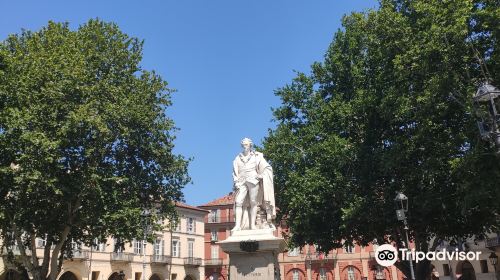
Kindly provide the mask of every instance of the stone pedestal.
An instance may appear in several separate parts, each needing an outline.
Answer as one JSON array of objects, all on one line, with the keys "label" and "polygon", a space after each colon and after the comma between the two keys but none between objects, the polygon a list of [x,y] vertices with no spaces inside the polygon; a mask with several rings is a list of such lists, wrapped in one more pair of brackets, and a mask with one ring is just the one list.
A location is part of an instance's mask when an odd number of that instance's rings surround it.
[{"label": "stone pedestal", "polygon": [[229,272],[231,280],[245,280],[249,279],[258,280],[273,280],[280,279],[279,271],[278,256],[285,248],[285,243],[283,238],[278,238],[273,235],[273,229],[260,229],[256,230],[248,230],[236,231],[227,239],[218,243],[223,251],[229,254],[230,266]]}]

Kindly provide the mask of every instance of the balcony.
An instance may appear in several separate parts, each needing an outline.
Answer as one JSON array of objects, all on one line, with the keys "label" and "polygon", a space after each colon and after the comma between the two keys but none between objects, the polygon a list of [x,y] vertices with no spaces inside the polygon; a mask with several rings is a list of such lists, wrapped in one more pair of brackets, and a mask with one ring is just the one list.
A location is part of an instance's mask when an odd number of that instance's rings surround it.
[{"label": "balcony", "polygon": [[223,260],[219,258],[215,259],[209,259],[205,260],[205,266],[221,266],[223,262]]},{"label": "balcony", "polygon": [[219,216],[215,216],[209,215],[207,218],[207,223],[220,223],[221,219],[221,217]]},{"label": "balcony", "polygon": [[234,218],[232,219],[228,218],[230,217],[212,216],[208,215],[206,219],[205,218],[205,222],[210,224],[213,223],[225,223],[234,222]]},{"label": "balcony", "polygon": [[131,262],[133,259],[133,255],[128,253],[120,252],[112,252],[111,255],[110,260],[113,262]]},{"label": "balcony", "polygon": [[328,262],[328,261],[336,259],[337,253],[335,252],[326,255],[322,253],[318,254],[313,254],[309,253],[307,254],[305,259],[310,262]]},{"label": "balcony", "polygon": [[[19,248],[16,244],[11,250],[13,255],[16,256],[21,256],[21,253]],[[1,253],[3,253],[0,255],[8,255],[8,251],[7,248],[4,247]],[[25,252],[27,256],[31,256],[31,250],[27,249],[25,249]]]},{"label": "balcony", "polygon": [[77,250],[73,250],[72,253],[72,257],[70,259],[74,261],[78,261],[87,260],[89,256],[89,252],[87,251]]},{"label": "balcony", "polygon": [[485,243],[486,244],[485,247],[490,248],[499,247],[500,245],[500,236],[496,236],[498,237],[490,238],[486,238]]},{"label": "balcony", "polygon": [[187,257],[188,258],[184,258],[184,265],[188,266],[192,266],[196,267],[201,266],[202,262],[202,260],[201,258]]},{"label": "balcony", "polygon": [[172,256],[158,255],[151,255],[150,258],[150,262],[153,264],[157,264],[162,265],[171,263]]}]

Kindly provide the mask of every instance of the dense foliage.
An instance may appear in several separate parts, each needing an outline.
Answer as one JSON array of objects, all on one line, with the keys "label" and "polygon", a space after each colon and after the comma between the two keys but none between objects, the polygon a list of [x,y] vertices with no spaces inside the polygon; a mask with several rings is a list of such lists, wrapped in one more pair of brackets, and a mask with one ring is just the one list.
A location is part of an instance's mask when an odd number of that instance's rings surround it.
[{"label": "dense foliage", "polygon": [[[35,279],[56,279],[63,259],[71,256],[71,243],[91,245],[92,239],[111,235],[126,241],[142,234],[139,227],[142,208],[156,208],[152,220],[174,215],[173,201],[182,199],[181,189],[189,180],[187,173],[187,161],[181,156],[172,154],[175,126],[165,114],[166,108],[171,105],[171,91],[157,74],[141,69],[142,42],[121,32],[116,25],[98,20],[91,20],[74,31],[66,24],[52,23],[36,32],[24,31],[20,34],[10,36],[0,44],[0,231],[4,240],[3,249],[11,252],[14,244],[20,249],[21,258],[9,258],[22,269],[30,271]],[[47,244],[41,263],[36,259],[35,238],[46,238]],[[31,250],[32,256],[26,256],[27,250]]]},{"label": "dense foliage", "polygon": [[430,240],[459,240],[473,235],[480,237],[487,232],[499,229],[500,191],[500,158],[495,156],[495,149],[480,139],[472,104],[472,97],[481,81],[489,77],[493,85],[500,86],[500,4],[492,0],[385,0],[380,2],[380,9],[344,16],[343,29],[336,32],[323,62],[313,64],[311,74],[299,73],[291,83],[276,91],[283,104],[273,112],[278,126],[270,132],[263,145],[276,174],[277,201],[281,217],[291,229],[290,241],[295,245],[316,244],[325,251],[342,246],[344,241],[365,244],[373,240],[402,242],[401,224],[396,220],[394,199],[398,190],[409,196],[409,213],[410,237],[419,249],[425,251],[436,247]]}]

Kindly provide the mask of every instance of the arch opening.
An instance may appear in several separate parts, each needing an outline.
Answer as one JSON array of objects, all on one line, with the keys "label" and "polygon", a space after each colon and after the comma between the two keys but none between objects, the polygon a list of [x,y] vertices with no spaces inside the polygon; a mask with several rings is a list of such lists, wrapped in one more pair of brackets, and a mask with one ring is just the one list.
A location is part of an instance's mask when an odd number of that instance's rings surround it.
[{"label": "arch opening", "polygon": [[77,276],[73,273],[71,271],[67,271],[63,273],[59,278],[59,280],[78,280]]}]

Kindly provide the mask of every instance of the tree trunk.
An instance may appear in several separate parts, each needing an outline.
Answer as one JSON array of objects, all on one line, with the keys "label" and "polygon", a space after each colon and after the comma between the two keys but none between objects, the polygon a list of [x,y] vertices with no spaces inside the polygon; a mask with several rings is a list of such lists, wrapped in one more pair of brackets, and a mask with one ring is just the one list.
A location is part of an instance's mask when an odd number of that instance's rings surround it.
[{"label": "tree trunk", "polygon": [[410,268],[409,261],[399,261],[398,263],[397,261],[395,265],[398,270],[399,270],[404,274],[405,278],[411,280],[411,272]]},{"label": "tree trunk", "polygon": [[46,275],[44,275],[43,276],[41,267],[38,267],[31,271],[31,272],[33,279],[34,280],[46,280]]},{"label": "tree trunk", "polygon": [[430,280],[431,278],[431,262],[428,260],[425,259],[418,262],[415,267],[416,268],[415,272],[416,280]]},{"label": "tree trunk", "polygon": [[51,280],[56,280],[58,275],[59,275],[60,269],[59,260],[61,256],[63,253],[64,245],[66,242],[69,233],[71,228],[69,225],[66,225],[62,233],[61,234],[59,242],[56,245],[53,250],[51,254],[50,263],[50,271],[48,279]]}]

